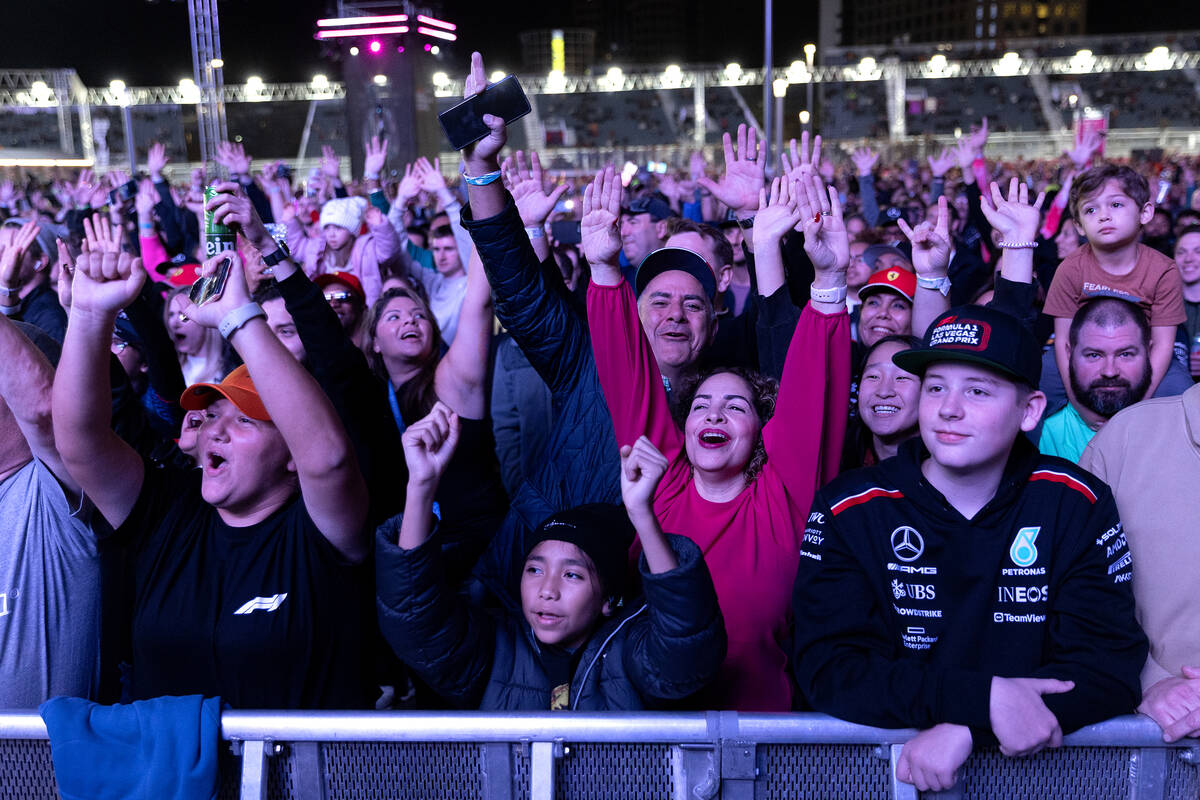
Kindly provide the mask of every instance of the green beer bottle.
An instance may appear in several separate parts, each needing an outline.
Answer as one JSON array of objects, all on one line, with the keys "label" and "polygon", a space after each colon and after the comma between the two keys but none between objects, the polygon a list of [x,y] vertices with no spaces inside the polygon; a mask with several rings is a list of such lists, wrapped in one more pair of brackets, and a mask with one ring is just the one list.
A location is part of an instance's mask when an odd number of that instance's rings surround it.
[{"label": "green beer bottle", "polygon": [[212,211],[207,208],[208,204],[218,193],[212,184],[205,187],[204,194],[205,210],[204,214],[205,232],[205,258],[207,259],[226,251],[234,250],[236,246],[236,236],[226,225],[215,222]]}]

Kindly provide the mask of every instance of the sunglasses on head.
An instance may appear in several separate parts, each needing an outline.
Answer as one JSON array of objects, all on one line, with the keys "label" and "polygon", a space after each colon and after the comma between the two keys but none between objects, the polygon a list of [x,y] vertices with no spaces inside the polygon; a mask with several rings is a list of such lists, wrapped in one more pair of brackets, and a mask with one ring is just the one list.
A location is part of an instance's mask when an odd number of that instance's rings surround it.
[{"label": "sunglasses on head", "polygon": [[324,296],[328,303],[336,301],[341,302],[349,302],[356,296],[352,293],[347,291],[339,291],[335,292],[326,292]]}]

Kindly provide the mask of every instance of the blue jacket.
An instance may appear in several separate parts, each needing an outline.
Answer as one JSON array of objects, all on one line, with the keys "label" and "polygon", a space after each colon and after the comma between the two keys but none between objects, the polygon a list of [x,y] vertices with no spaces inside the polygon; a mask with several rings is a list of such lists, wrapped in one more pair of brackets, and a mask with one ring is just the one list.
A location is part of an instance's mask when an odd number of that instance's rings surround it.
[{"label": "blue jacket", "polygon": [[474,241],[491,284],[496,315],[550,389],[556,417],[547,437],[543,464],[513,495],[509,515],[475,568],[475,576],[497,598],[511,606],[524,552],[524,535],[555,512],[589,503],[620,504],[619,454],[609,412],[597,375],[586,321],[569,300],[565,285],[549,277],[536,257],[511,196],[503,212],[489,219],[475,220],[469,206],[462,209],[462,223]]}]

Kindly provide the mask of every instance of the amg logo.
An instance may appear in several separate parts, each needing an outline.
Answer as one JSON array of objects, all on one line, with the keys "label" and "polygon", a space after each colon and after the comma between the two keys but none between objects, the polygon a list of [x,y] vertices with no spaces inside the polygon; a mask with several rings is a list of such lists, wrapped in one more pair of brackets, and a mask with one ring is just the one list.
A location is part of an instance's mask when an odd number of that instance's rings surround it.
[{"label": "amg logo", "polygon": [[248,615],[257,610],[261,610],[267,612],[272,612],[278,609],[287,598],[287,593],[282,593],[267,597],[257,597],[249,601],[235,611],[233,615]]},{"label": "amg logo", "polygon": [[998,601],[1002,603],[1006,602],[1013,603],[1035,603],[1048,601],[1048,586],[998,586]]},{"label": "amg logo", "polygon": [[898,571],[911,574],[932,575],[937,575],[937,567],[929,566],[914,566],[894,563],[889,561],[886,565],[886,569],[890,571]]}]

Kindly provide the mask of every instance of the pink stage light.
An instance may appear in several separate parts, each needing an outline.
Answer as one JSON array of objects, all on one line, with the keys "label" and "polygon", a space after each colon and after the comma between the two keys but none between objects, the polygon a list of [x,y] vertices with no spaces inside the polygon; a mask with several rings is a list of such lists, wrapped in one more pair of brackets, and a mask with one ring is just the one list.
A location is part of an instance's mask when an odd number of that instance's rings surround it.
[{"label": "pink stage light", "polygon": [[429,52],[433,46],[427,43],[425,44],[424,45],[424,50],[425,52]]},{"label": "pink stage light", "polygon": [[450,41],[457,41],[457,36],[455,34],[440,30],[421,26],[416,29],[418,33]]},{"label": "pink stage light", "polygon": [[404,53],[405,49],[403,46],[398,46],[397,49],[397,53]]},{"label": "pink stage light", "polygon": [[457,27],[455,24],[434,18],[429,17],[420,13],[417,17],[418,22],[437,27],[444,28],[451,31],[455,31]]},{"label": "pink stage light", "polygon": [[321,19],[317,21],[317,27],[331,27],[365,25],[404,22],[408,21],[408,14],[396,14],[394,15],[364,16],[358,17]]},{"label": "pink stage light", "polygon": [[333,30],[319,31],[314,38],[321,39],[326,39],[378,35],[405,33],[409,32],[409,27],[404,25],[392,26],[368,28],[344,30]]}]

